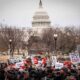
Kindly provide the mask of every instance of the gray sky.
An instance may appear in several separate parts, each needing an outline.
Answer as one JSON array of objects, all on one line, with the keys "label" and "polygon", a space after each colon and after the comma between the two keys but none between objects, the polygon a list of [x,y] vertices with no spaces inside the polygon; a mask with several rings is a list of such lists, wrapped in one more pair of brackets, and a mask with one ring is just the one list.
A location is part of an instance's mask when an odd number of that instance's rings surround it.
[{"label": "gray sky", "polygon": [[[32,18],[34,14],[37,9],[39,4],[39,0],[0,0],[0,23],[2,23],[15,26],[22,26],[31,27],[31,24]],[[44,8],[48,13],[48,14],[50,17],[50,19],[52,23],[52,25],[59,25],[63,26],[70,25],[76,25],[76,26],[80,25],[80,0],[42,0]]]}]

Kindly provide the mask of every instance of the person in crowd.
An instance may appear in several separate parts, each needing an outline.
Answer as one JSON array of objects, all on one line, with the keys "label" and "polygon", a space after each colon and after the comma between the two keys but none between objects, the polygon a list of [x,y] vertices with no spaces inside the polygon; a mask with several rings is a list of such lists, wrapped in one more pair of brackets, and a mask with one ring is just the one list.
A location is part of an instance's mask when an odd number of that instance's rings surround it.
[{"label": "person in crowd", "polygon": [[50,66],[44,65],[45,66],[41,65],[43,66],[40,65],[39,67],[33,67],[33,66],[29,59],[28,59],[25,64],[23,68],[23,66],[19,68],[12,68],[14,67],[9,68],[9,65],[6,66],[0,65],[0,80],[80,80],[80,63],[76,69],[76,66],[75,65],[71,66],[70,64],[68,68],[66,65],[62,68],[60,69],[55,69],[54,65],[53,67],[49,65]]}]

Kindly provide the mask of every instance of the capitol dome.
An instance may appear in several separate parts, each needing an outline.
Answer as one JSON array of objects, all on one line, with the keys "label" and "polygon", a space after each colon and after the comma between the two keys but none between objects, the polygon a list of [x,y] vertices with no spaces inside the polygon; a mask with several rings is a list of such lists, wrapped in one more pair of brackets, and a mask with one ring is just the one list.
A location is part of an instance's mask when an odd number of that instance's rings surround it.
[{"label": "capitol dome", "polygon": [[[50,28],[50,22],[49,17],[47,13],[44,9],[42,5],[42,1],[40,0],[39,5],[39,7],[35,13],[33,17],[32,23],[32,27],[35,31],[37,28],[37,31],[41,32],[41,29],[48,28]],[[39,30],[38,31],[38,29],[39,29]]]},{"label": "capitol dome", "polygon": [[42,8],[38,9],[33,17],[33,23],[38,22],[50,22],[49,17],[47,13],[48,12],[44,12],[46,11]]}]

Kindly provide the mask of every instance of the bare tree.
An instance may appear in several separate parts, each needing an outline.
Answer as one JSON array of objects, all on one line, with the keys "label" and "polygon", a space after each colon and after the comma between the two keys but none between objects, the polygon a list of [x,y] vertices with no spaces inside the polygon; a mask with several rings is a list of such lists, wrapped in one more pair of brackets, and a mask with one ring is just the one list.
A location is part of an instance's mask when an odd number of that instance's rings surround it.
[{"label": "bare tree", "polygon": [[57,41],[57,51],[63,51],[64,53],[68,53],[72,51],[72,50],[76,50],[76,47],[79,43],[80,45],[80,28],[77,27],[77,28],[73,26],[71,27],[65,27],[64,29],[56,28],[51,29],[47,30],[46,29],[43,33],[42,39],[45,44],[47,44],[47,48],[51,51],[55,50],[54,49],[54,36],[53,38],[54,33],[58,34]]},{"label": "bare tree", "polygon": [[47,48],[49,52],[54,50],[54,37],[53,36],[55,31],[53,30],[55,29],[49,28],[51,29],[44,30],[42,34],[42,42],[46,45],[46,49]]},{"label": "bare tree", "polygon": [[11,39],[12,40],[11,44],[11,48],[12,56],[14,51],[14,50],[21,47],[22,43],[24,39],[24,32],[22,30],[15,27],[1,26],[0,29],[0,42],[1,44],[0,49],[6,50],[6,52],[9,48],[9,44],[10,44],[9,40]]}]

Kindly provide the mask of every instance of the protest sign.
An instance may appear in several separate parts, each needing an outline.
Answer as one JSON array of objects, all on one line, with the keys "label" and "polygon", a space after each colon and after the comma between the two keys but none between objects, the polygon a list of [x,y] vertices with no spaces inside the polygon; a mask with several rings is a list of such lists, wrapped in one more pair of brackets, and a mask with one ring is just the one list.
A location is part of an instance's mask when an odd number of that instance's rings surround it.
[{"label": "protest sign", "polygon": [[56,56],[52,56],[52,66],[54,66],[57,61],[57,60]]},{"label": "protest sign", "polygon": [[64,64],[63,66],[63,63],[61,63],[57,62],[56,64],[55,62],[55,69],[59,69],[63,68]]},{"label": "protest sign", "polygon": [[46,64],[46,60],[48,60],[46,58],[42,58],[42,64]]},{"label": "protest sign", "polygon": [[38,59],[34,57],[33,59],[33,63],[36,64],[38,64]]},{"label": "protest sign", "polygon": [[71,62],[75,64],[80,62],[80,60],[79,53],[70,53],[70,58]]},{"label": "protest sign", "polygon": [[15,64],[15,68],[21,68],[19,67],[24,66],[24,62],[19,62]]}]

